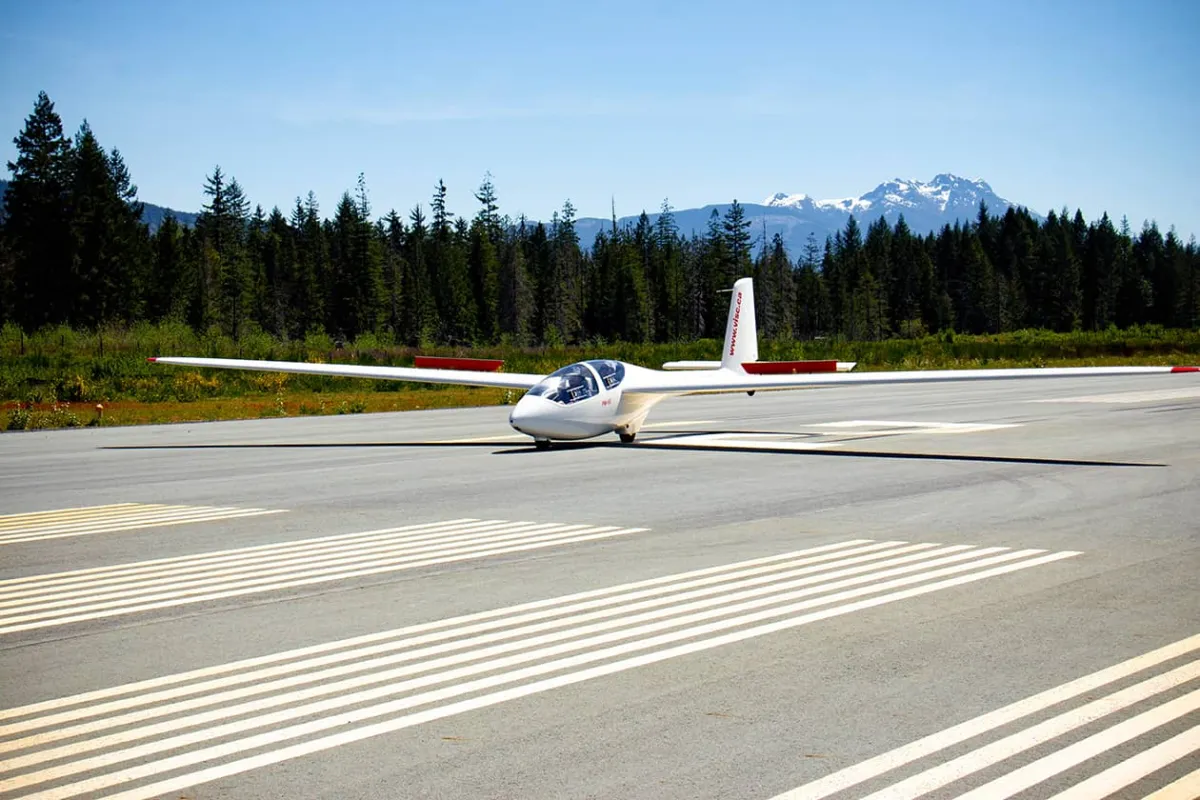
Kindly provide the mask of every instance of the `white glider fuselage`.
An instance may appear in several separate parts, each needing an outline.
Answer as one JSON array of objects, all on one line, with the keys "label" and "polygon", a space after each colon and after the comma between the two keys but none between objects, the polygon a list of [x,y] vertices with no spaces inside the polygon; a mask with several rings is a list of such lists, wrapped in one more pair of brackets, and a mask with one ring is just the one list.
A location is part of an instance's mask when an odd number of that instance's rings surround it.
[{"label": "white glider fuselage", "polygon": [[637,387],[661,376],[661,372],[618,361],[598,360],[573,364],[549,376],[520,399],[510,414],[509,422],[515,430],[540,440],[579,440],[611,433],[629,436],[636,435],[650,410],[672,393],[643,393],[635,391]]}]

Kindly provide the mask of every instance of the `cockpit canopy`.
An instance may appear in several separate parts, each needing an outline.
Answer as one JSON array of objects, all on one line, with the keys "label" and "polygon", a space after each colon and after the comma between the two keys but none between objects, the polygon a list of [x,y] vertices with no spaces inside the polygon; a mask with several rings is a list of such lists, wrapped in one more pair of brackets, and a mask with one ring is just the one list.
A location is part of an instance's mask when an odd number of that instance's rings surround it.
[{"label": "cockpit canopy", "polygon": [[612,389],[619,385],[624,378],[625,372],[624,364],[618,361],[605,359],[607,360],[593,360],[586,363],[592,366],[607,389]]},{"label": "cockpit canopy", "polygon": [[543,397],[550,401],[565,405],[572,404],[595,396],[600,393],[602,384],[605,389],[612,389],[618,386],[624,378],[624,365],[619,362],[611,360],[595,360],[587,362],[579,362],[562,368],[552,373],[528,391],[529,395]]}]

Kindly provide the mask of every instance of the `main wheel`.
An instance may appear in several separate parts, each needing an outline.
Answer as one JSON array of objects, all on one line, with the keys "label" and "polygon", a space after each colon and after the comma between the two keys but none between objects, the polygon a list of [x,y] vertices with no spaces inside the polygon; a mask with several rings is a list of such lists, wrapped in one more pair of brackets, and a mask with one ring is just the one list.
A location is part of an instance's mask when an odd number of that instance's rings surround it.
[{"label": "main wheel", "polygon": [[627,444],[632,443],[636,437],[636,433],[620,433],[619,436],[621,442]]},{"label": "main wheel", "polygon": [[551,449],[551,441],[547,439],[535,439],[535,445],[537,450],[541,450],[543,451]]}]

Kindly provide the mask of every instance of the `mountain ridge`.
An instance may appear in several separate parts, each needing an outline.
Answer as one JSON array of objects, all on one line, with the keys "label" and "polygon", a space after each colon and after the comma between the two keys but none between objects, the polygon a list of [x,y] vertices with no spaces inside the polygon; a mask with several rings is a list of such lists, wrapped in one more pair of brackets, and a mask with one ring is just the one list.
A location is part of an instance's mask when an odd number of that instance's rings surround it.
[{"label": "mountain ridge", "polygon": [[[149,203],[143,203],[142,221],[148,225],[152,233],[161,225],[167,214],[173,215],[179,223],[190,227],[195,224],[198,213],[181,211]],[[0,206],[1,208],[10,181],[0,179]]]},{"label": "mountain ridge", "polygon": [[[897,178],[882,183],[859,197],[818,200],[806,194],[775,193],[761,202],[741,204],[752,231],[763,238],[758,247],[779,232],[790,255],[794,258],[801,253],[811,232],[821,247],[825,238],[844,228],[852,214],[864,228],[881,217],[894,226],[902,214],[909,229],[920,235],[939,230],[945,225],[976,219],[980,202],[985,203],[992,214],[1003,214],[1010,208],[1022,207],[998,195],[985,180],[960,177],[951,173],[940,173],[928,182]],[[708,204],[698,209],[672,210],[678,228],[684,235],[703,234],[713,210],[723,216],[732,204]],[[592,242],[597,232],[611,228],[612,219],[580,218],[575,223],[581,242]],[[636,223],[640,215],[617,218],[618,227]],[[656,212],[647,216],[653,225],[661,214]],[[1041,215],[1033,213],[1041,221]]]},{"label": "mountain ridge", "polygon": [[[919,236],[938,230],[947,224],[975,219],[982,201],[994,215],[1020,205],[999,196],[985,180],[960,177],[951,173],[939,173],[927,182],[910,179],[894,178],[857,197],[817,200],[806,194],[775,193],[759,203],[740,204],[755,236],[761,236],[759,247],[779,232],[789,253],[794,259],[801,253],[811,233],[822,246],[826,237],[845,228],[851,214],[864,228],[881,217],[893,226],[902,214],[910,229]],[[713,210],[721,217],[729,210],[731,202],[672,210],[677,227],[683,235],[700,234],[706,231]],[[182,224],[192,226],[198,213],[180,211],[146,202],[142,218],[154,232],[169,212]],[[612,219],[581,217],[574,222],[581,244],[589,248],[599,232],[611,229]],[[637,224],[639,214],[619,217],[616,222],[619,227]],[[660,213],[646,213],[652,225],[656,222]],[[0,181],[1,201],[9,181]]]}]

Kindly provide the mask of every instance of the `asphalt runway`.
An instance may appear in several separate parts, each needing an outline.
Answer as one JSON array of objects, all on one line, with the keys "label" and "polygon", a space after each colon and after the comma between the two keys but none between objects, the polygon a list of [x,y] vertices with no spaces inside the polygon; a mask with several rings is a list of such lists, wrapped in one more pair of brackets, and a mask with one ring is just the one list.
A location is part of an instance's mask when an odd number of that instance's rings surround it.
[{"label": "asphalt runway", "polygon": [[603,439],[540,452],[508,428],[506,407],[0,435],[0,797],[234,798],[985,798],[1198,797],[1200,786],[1200,378],[1185,374],[958,386],[865,387],[671,399],[657,408],[634,446]]}]

